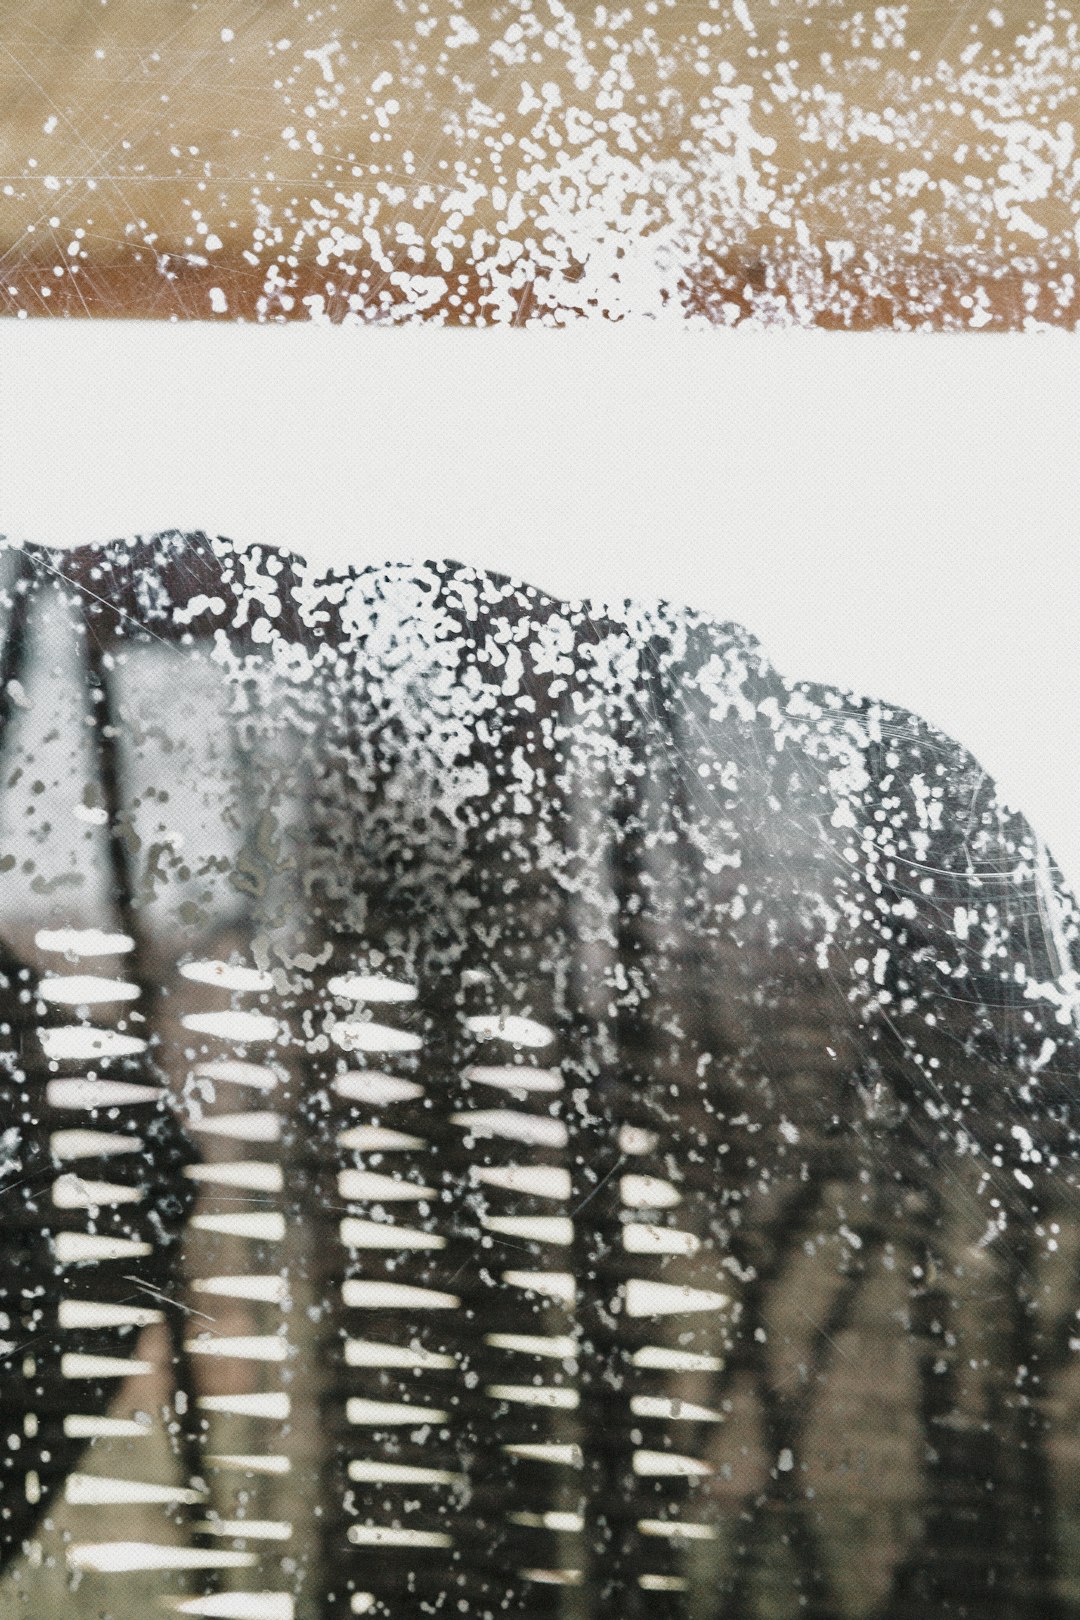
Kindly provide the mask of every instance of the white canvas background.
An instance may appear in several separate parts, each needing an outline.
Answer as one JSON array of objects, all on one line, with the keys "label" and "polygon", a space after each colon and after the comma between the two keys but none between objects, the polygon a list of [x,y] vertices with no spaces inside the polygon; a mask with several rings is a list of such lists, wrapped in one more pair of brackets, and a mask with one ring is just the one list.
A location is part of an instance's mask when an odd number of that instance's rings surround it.
[{"label": "white canvas background", "polygon": [[964,741],[1035,824],[1075,886],[1080,887],[1080,341],[1069,335],[994,337],[705,332],[630,325],[552,333],[282,328],[55,321],[0,326],[0,534],[55,544],[189,526],[285,546],[326,564],[444,555],[510,572],[563,595],[604,599],[664,595],[746,623],[785,674],[822,679],[910,706]]}]

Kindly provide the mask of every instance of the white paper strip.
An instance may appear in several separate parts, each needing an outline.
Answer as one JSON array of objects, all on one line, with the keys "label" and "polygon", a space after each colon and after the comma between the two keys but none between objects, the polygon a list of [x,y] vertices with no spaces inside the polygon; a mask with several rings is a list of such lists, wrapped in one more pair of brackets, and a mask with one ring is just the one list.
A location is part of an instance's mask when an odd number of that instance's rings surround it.
[{"label": "white paper strip", "polygon": [[623,1246],[628,1253],[639,1254],[694,1254],[701,1248],[700,1239],[693,1233],[650,1224],[631,1222],[623,1227]]},{"label": "white paper strip", "polygon": [[135,1055],[147,1050],[147,1042],[142,1038],[125,1035],[109,1029],[98,1029],[88,1024],[39,1029],[38,1033],[46,1058],[54,1061],[85,1060]]},{"label": "white paper strip", "polygon": [[197,1063],[193,1071],[196,1077],[244,1086],[264,1091],[274,1089],[278,1083],[278,1076],[270,1067],[237,1059],[221,1059]]},{"label": "white paper strip", "polygon": [[64,1353],[61,1357],[61,1376],[71,1379],[94,1379],[121,1378],[148,1374],[155,1370],[154,1364],[150,1361],[76,1353]]},{"label": "white paper strip", "polygon": [[331,1030],[332,1040],[343,1050],[349,1052],[414,1052],[422,1046],[422,1039],[412,1032],[373,1022],[344,1021],[334,1024]]},{"label": "white paper strip", "polygon": [[73,1439],[118,1438],[136,1438],[148,1436],[153,1430],[152,1420],[148,1417],[121,1418],[93,1415],[71,1414],[64,1418],[63,1429],[65,1435]]},{"label": "white paper strip", "polygon": [[542,1528],[561,1533],[580,1533],[585,1525],[582,1514],[570,1511],[553,1510],[544,1512],[516,1512],[509,1515],[510,1521],[532,1528]]},{"label": "white paper strip", "polygon": [[265,1110],[252,1110],[241,1112],[204,1116],[198,1119],[189,1119],[189,1128],[198,1133],[246,1141],[267,1143],[279,1141],[281,1131],[281,1119],[278,1114]]},{"label": "white paper strip", "polygon": [[138,1257],[152,1253],[152,1245],[139,1240],[130,1240],[80,1232],[61,1232],[54,1235],[53,1244],[57,1259],[62,1264],[73,1264],[103,1262],[117,1259]]},{"label": "white paper strip", "polygon": [[289,1299],[287,1279],[279,1274],[257,1275],[242,1274],[238,1275],[222,1275],[194,1280],[191,1285],[194,1292],[253,1300],[282,1305]]},{"label": "white paper strip", "polygon": [[188,1488],[78,1473],[68,1475],[64,1491],[65,1500],[71,1505],[86,1506],[111,1506],[145,1504],[191,1504],[203,1501],[206,1493]]},{"label": "white paper strip", "polygon": [[256,1041],[261,1042],[275,1039],[280,1027],[277,1020],[263,1013],[231,1009],[222,1011],[184,1014],[181,1019],[182,1026],[189,1031],[240,1044]]},{"label": "white paper strip", "polygon": [[623,1287],[627,1314],[634,1317],[655,1316],[718,1310],[730,1304],[729,1296],[721,1292],[658,1282],[648,1279],[629,1279]]},{"label": "white paper strip", "polygon": [[179,965],[180,975],[189,981],[210,985],[224,989],[245,992],[265,992],[274,989],[274,981],[269,973],[250,967],[215,961],[193,961]]},{"label": "white paper strip", "polygon": [[337,1136],[338,1144],[347,1150],[368,1151],[397,1151],[416,1150],[425,1146],[424,1139],[380,1126],[370,1125],[359,1125],[343,1131]]},{"label": "white paper strip", "polygon": [[712,1354],[700,1353],[655,1346],[645,1346],[636,1351],[631,1358],[633,1365],[646,1369],[680,1371],[719,1371],[724,1365],[723,1358]]},{"label": "white paper strip", "polygon": [[563,1081],[558,1071],[522,1065],[473,1065],[464,1070],[465,1078],[474,1083],[501,1088],[513,1092],[553,1093],[563,1089]]},{"label": "white paper strip", "polygon": [[485,1229],[506,1235],[558,1246],[568,1246],[573,1243],[574,1229],[573,1221],[565,1217],[544,1216],[514,1217],[497,1216],[493,1217],[483,1217],[481,1224]]},{"label": "white paper strip", "polygon": [[435,1189],[407,1181],[401,1178],[361,1170],[345,1170],[338,1174],[338,1190],[342,1198],[351,1201],[421,1201],[435,1197]]},{"label": "white paper strip", "polygon": [[670,1182],[660,1178],[645,1175],[631,1174],[620,1178],[620,1196],[623,1204],[633,1208],[659,1208],[672,1207],[681,1202],[681,1195]]},{"label": "white paper strip", "polygon": [[289,1396],[280,1392],[264,1392],[252,1394],[222,1395],[210,1395],[200,1396],[197,1403],[200,1408],[207,1411],[272,1420],[283,1421],[289,1417],[291,1408]]},{"label": "white paper strip", "polygon": [[206,1620],[294,1620],[295,1610],[293,1598],[289,1594],[281,1592],[245,1592],[221,1594],[185,1599],[168,1598],[160,1600],[175,1614],[201,1616]]},{"label": "white paper strip", "polygon": [[66,975],[41,979],[36,993],[45,1001],[56,1004],[69,1005],[87,1005],[136,1000],[140,993],[139,986],[132,982],[88,975]]},{"label": "white paper strip", "polygon": [[658,1145],[659,1139],[656,1133],[632,1125],[624,1125],[619,1128],[617,1138],[619,1150],[629,1156],[640,1155],[654,1151]]},{"label": "white paper strip", "polygon": [[293,1525],[286,1521],[233,1519],[229,1520],[211,1519],[199,1523],[195,1528],[201,1533],[226,1538],[282,1541],[291,1538]]},{"label": "white paper strip", "polygon": [[378,1071],[348,1071],[334,1079],[331,1087],[336,1093],[348,1099],[375,1105],[391,1104],[414,1099],[423,1095],[424,1088],[416,1083]]},{"label": "white paper strip", "polygon": [[407,1284],[361,1279],[349,1279],[342,1286],[342,1299],[347,1306],[364,1309],[456,1309],[461,1303],[457,1295]]},{"label": "white paper strip", "polygon": [[239,1568],[251,1567],[256,1561],[256,1555],[247,1552],[200,1549],[132,1541],[115,1541],[102,1543],[75,1545],[68,1549],[68,1559],[73,1567],[104,1573],[123,1573],[160,1570]]},{"label": "white paper strip", "polygon": [[710,1525],[691,1522],[644,1519],[638,1521],[638,1529],[642,1535],[668,1538],[676,1540],[715,1540],[717,1533],[716,1527]]},{"label": "white paper strip", "polygon": [[546,1046],[554,1040],[554,1033],[549,1027],[530,1018],[506,1014],[482,1014],[466,1017],[465,1022],[467,1030],[481,1040],[498,1039],[512,1044],[534,1048]]},{"label": "white paper strip", "polygon": [[722,1422],[722,1414],[716,1410],[674,1397],[643,1395],[633,1395],[630,1402],[630,1409],[633,1415],[644,1418],[676,1421],[685,1420],[703,1422]]},{"label": "white paper strip", "polygon": [[467,1130],[474,1136],[494,1136],[515,1140],[535,1146],[554,1148],[564,1147],[568,1139],[567,1127],[562,1121],[546,1116],[511,1110],[472,1110],[452,1114],[451,1123]]},{"label": "white paper strip", "polygon": [[714,1470],[710,1465],[697,1459],[668,1452],[658,1452],[646,1450],[636,1450],[633,1455],[633,1471],[643,1477],[703,1477],[712,1474]]},{"label": "white paper strip", "polygon": [[91,1329],[121,1326],[145,1326],[165,1319],[161,1310],[138,1306],[79,1300],[61,1300],[58,1309],[58,1324],[63,1329]]},{"label": "white paper strip", "polygon": [[390,1463],[376,1459],[351,1461],[348,1466],[348,1476],[352,1481],[362,1483],[455,1484],[464,1482],[464,1476],[444,1470]]},{"label": "white paper strip", "polygon": [[66,928],[55,930],[39,930],[34,937],[37,948],[47,952],[56,952],[79,957],[109,956],[126,954],[134,948],[134,939],[126,934],[118,932],[107,932],[92,928],[85,929]]},{"label": "white paper strip", "polygon": [[291,1471],[291,1461],[287,1455],[268,1453],[266,1454],[212,1454],[207,1457],[208,1464],[220,1470],[232,1470],[270,1475],[285,1475]]},{"label": "white paper strip", "polygon": [[576,1390],[551,1386],[493,1384],[487,1387],[486,1392],[491,1399],[512,1403],[561,1410],[575,1410],[581,1400]]},{"label": "white paper strip", "polygon": [[573,1304],[576,1298],[576,1283],[572,1274],[567,1273],[513,1270],[502,1273],[503,1279],[506,1283],[550,1297],[568,1305]]},{"label": "white paper strip", "polygon": [[349,1423],[360,1426],[406,1426],[417,1427],[444,1422],[449,1414],[444,1410],[414,1405],[351,1397],[346,1402],[346,1418]]},{"label": "white paper strip", "polygon": [[291,1348],[285,1339],[276,1335],[227,1336],[213,1337],[207,1334],[201,1334],[185,1341],[185,1348],[189,1354],[270,1362],[282,1362],[287,1359]]},{"label": "white paper strip", "polygon": [[97,1080],[81,1077],[48,1081],[46,1088],[46,1099],[50,1107],[60,1110],[96,1110],[131,1104],[156,1102],[165,1095],[164,1088],[117,1081]]},{"label": "white paper strip", "polygon": [[[142,1151],[145,1145],[140,1137],[92,1130],[68,1129],[53,1132],[50,1138],[50,1150],[57,1159],[66,1160],[88,1157],[103,1157]],[[68,1082],[54,1082],[54,1084],[68,1084]]]},{"label": "white paper strip", "polygon": [[370,1367],[405,1368],[423,1370],[447,1369],[456,1366],[454,1358],[449,1354],[427,1351],[415,1345],[403,1346],[359,1339],[348,1339],[345,1344],[344,1353],[346,1364],[355,1367]]},{"label": "white paper strip", "polygon": [[581,1467],[583,1462],[583,1455],[580,1447],[574,1444],[554,1443],[514,1443],[505,1445],[501,1448],[509,1454],[532,1460],[546,1462],[557,1465]]},{"label": "white paper strip", "polygon": [[485,1342],[494,1348],[572,1361],[576,1360],[577,1348],[575,1340],[567,1335],[540,1336],[493,1333],[485,1336]]},{"label": "white paper strip", "polygon": [[453,1545],[452,1539],[447,1533],[416,1530],[404,1528],[368,1525],[352,1525],[347,1532],[347,1538],[353,1545],[373,1546],[430,1547],[447,1548]]},{"label": "white paper strip", "polygon": [[86,1180],[75,1173],[65,1173],[58,1177],[52,1187],[52,1197],[55,1207],[63,1209],[92,1208],[137,1202],[141,1201],[144,1195],[141,1189],[120,1184]]},{"label": "white paper strip", "polygon": [[186,1165],[184,1169],[185,1176],[200,1183],[209,1183],[271,1193],[283,1191],[284,1181],[281,1167],[277,1164],[255,1160],[245,1160]]},{"label": "white paper strip", "polygon": [[541,1197],[565,1201],[570,1198],[572,1188],[569,1170],[548,1166],[519,1166],[513,1165],[490,1168],[475,1166],[470,1170],[473,1179],[483,1184],[496,1186],[506,1190]]},{"label": "white paper strip", "polygon": [[349,1217],[341,1221],[339,1229],[341,1240],[345,1246],[362,1249],[396,1250],[417,1249],[437,1250],[446,1246],[446,1240],[439,1235],[416,1229],[396,1226],[385,1222],[376,1222]]},{"label": "white paper strip", "polygon": [[279,1212],[267,1210],[247,1213],[227,1214],[200,1214],[193,1217],[191,1222],[192,1228],[273,1243],[282,1240],[285,1235],[285,1219]]},{"label": "white paper strip", "polygon": [[330,994],[354,1001],[389,1003],[411,1002],[417,998],[417,988],[406,982],[376,975],[348,974],[335,977],[328,981],[327,988]]}]

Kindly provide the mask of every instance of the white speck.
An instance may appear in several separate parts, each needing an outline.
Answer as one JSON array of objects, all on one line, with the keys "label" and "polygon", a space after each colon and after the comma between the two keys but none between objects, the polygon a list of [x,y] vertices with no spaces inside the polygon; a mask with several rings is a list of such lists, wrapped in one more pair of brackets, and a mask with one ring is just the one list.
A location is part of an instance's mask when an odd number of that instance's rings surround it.
[{"label": "white speck", "polygon": [[331,57],[342,49],[338,41],[333,40],[319,48],[305,50],[304,54],[305,58],[316,62],[320,67],[324,81],[328,83],[334,83],[334,72],[331,63]]},{"label": "white speck", "polygon": [[745,0],[733,0],[733,11],[746,33],[752,37],[756,37],[756,31],[748,10]]},{"label": "white speck", "polygon": [[234,31],[230,28],[226,27],[221,29],[220,36],[223,43],[231,43],[235,37]]},{"label": "white speck", "polygon": [[57,115],[53,114],[47,119],[43,125],[43,133],[49,135],[53,133],[57,126],[58,120]]},{"label": "white speck", "polygon": [[793,1454],[790,1448],[783,1448],[778,1456],[777,1465],[778,1472],[790,1472],[794,1467],[794,1459]]},{"label": "white speck", "polygon": [[1055,1054],[1057,1047],[1056,1043],[1048,1038],[1044,1038],[1038,1057],[1032,1065],[1032,1072],[1037,1073],[1046,1065]]},{"label": "white speck", "polygon": [[223,245],[221,239],[215,234],[208,234],[205,239],[204,246],[208,252],[219,251]]},{"label": "white speck", "polygon": [[449,49],[478,43],[480,36],[476,27],[463,16],[456,14],[450,18],[450,33],[446,42]]},{"label": "white speck", "polygon": [[222,288],[214,286],[210,289],[209,296],[212,311],[217,314],[222,314],[227,312],[228,308],[227,300]]}]

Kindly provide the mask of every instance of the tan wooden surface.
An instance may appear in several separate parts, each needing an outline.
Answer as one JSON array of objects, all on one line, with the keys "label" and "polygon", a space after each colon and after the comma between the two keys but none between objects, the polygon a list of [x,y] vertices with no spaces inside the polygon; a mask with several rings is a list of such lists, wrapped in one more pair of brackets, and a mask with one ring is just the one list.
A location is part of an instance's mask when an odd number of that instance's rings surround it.
[{"label": "tan wooden surface", "polygon": [[665,312],[837,327],[1074,325],[1077,315],[1077,158],[1074,126],[1080,42],[1068,11],[1004,0],[997,7],[869,6],[841,0],[736,6],[639,0],[621,10],[555,0],[462,6],[439,0],[345,0],[325,6],[132,0],[7,0],[0,15],[0,309],[10,313],[177,318],[431,320],[469,324]]}]

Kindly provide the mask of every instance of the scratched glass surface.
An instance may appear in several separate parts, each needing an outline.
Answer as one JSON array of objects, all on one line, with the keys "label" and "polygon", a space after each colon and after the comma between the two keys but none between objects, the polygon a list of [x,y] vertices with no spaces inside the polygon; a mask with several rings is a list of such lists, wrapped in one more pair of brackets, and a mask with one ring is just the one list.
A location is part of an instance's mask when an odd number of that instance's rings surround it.
[{"label": "scratched glass surface", "polygon": [[638,317],[725,324],[981,329],[1076,325],[1080,158],[1075,137],[1080,44],[1074,9],[1055,0],[982,4],[858,4],[853,0],[654,0],[589,5],[553,0],[378,0],[375,4],[183,0],[27,0],[5,7],[0,69],[0,307],[12,313],[216,319],[560,325],[580,319]]},{"label": "scratched glass surface", "polygon": [[341,1615],[703,1620],[1045,1620],[1080,1613],[1080,1223],[1077,1219],[1078,911],[1043,844],[963,748],[889,702],[780,678],[748,632],[681,607],[576,605],[450,562],[323,574],[282,553],[176,533],[140,543],[2,552],[0,876],[0,1354],[0,1616],[115,1620],[166,1612],[241,1620],[334,1620]]}]

